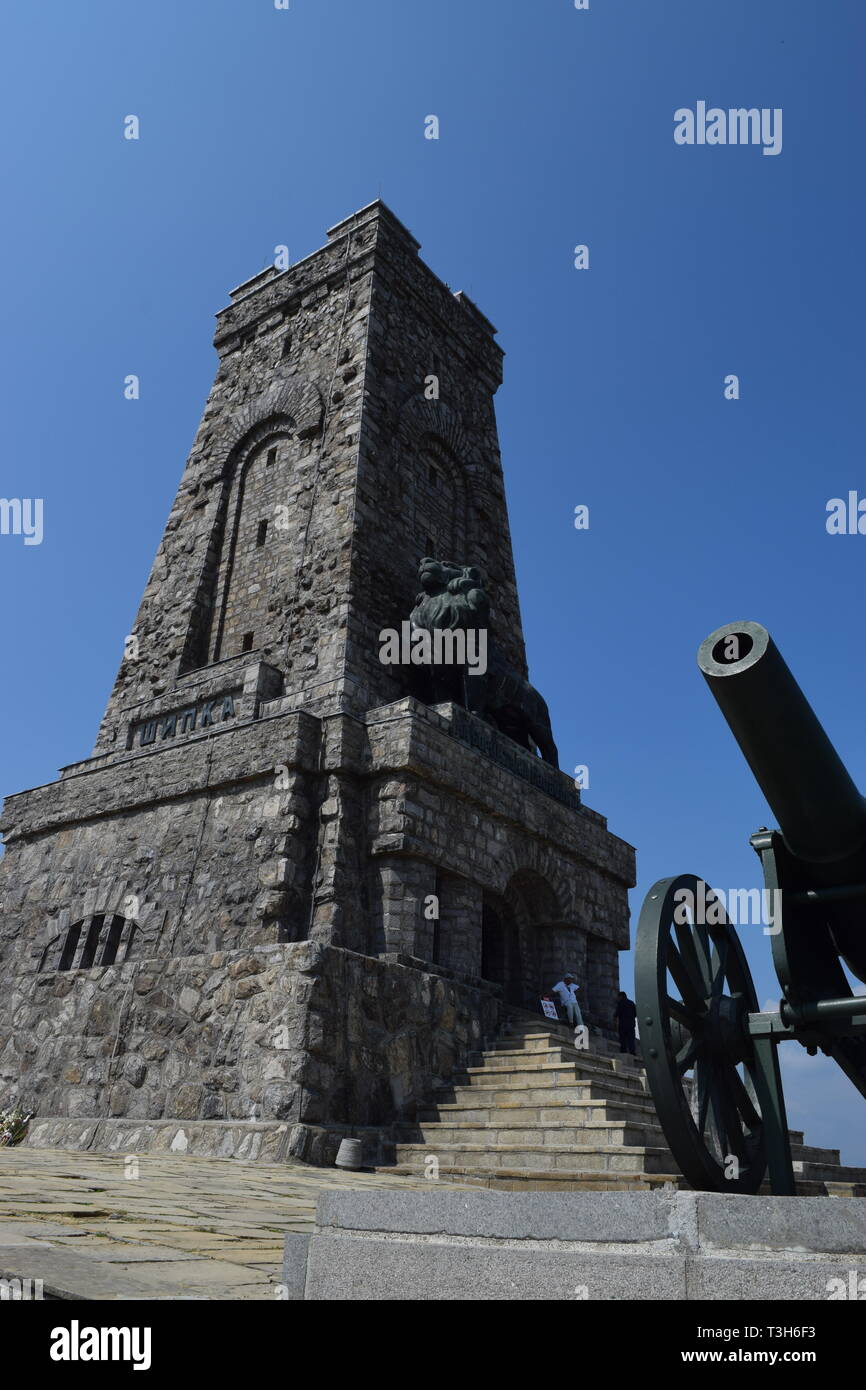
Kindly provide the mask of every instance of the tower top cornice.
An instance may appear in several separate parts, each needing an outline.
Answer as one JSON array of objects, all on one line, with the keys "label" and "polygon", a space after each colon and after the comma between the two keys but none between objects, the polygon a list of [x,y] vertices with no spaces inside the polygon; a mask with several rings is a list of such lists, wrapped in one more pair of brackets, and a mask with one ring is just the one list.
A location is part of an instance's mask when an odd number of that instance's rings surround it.
[{"label": "tower top cornice", "polygon": [[[496,339],[496,327],[465,292],[452,290],[418,255],[421,244],[381,199],[376,199],[327,230],[327,243],[284,269],[269,265],[230,291],[228,305],[218,312],[215,344],[218,348],[238,330],[245,330],[277,310],[288,300],[313,293],[323,284],[343,275],[347,266],[355,267],[366,260],[374,265],[384,242],[391,248],[401,250],[407,256],[406,273],[413,277],[419,273],[442,295],[440,313],[449,300],[460,308],[455,322],[472,325],[480,351],[492,351],[499,362],[504,354]],[[394,258],[389,256],[389,275],[396,273]]]}]

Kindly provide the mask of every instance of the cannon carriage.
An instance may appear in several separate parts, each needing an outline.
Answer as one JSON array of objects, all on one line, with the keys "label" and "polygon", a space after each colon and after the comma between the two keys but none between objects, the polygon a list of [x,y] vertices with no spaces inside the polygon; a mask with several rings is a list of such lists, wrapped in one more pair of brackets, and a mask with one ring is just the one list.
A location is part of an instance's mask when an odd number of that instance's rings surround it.
[{"label": "cannon carriage", "polygon": [[760,828],[749,841],[763,863],[765,902],[774,904],[768,934],[782,995],[778,1012],[760,1012],[747,960],[722,898],[696,876],[687,874],[657,881],[643,903],[636,936],[635,998],[648,1084],[670,1149],[688,1183],[701,1190],[756,1193],[767,1176],[772,1193],[789,1196],[796,1192],[777,1048],[789,1040],[833,1057],[860,1092],[866,1096],[866,998],[854,994],[842,962],[856,979],[866,979],[866,805],[765,627],[751,621],[724,625],[701,644],[698,665],[777,820],[779,829]]}]

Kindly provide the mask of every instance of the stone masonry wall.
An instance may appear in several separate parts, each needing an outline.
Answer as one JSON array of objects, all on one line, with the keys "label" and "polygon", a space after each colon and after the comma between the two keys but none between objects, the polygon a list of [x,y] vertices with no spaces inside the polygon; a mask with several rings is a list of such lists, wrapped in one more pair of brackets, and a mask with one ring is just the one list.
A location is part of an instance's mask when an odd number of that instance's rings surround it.
[{"label": "stone masonry wall", "polygon": [[[451,735],[448,715],[406,699],[367,716],[375,790],[370,799],[369,843],[372,855],[417,857],[501,895],[520,870],[533,871],[546,881],[556,895],[562,924],[573,923],[623,949],[629,942],[627,890],[634,883],[634,850],[610,832],[604,818],[589,808],[576,811],[539,790]],[[571,780],[564,774],[551,773],[568,790]]]},{"label": "stone masonry wall", "polygon": [[[328,246],[279,275],[272,267],[234,292],[231,306],[219,315],[215,342],[221,361],[130,636],[136,638],[132,655],[124,655],[97,742],[96,752],[116,751],[127,706],[160,697],[183,672],[209,661],[215,647],[214,618],[225,595],[226,568],[236,531],[238,476],[250,455],[265,456],[276,446],[292,464],[279,500],[265,484],[266,463],[261,467],[262,495],[246,495],[235,557],[241,570],[256,556],[258,521],[269,519],[266,564],[280,550],[279,583],[257,620],[256,650],[285,676],[288,685],[306,705],[341,690],[342,650],[340,607],[348,591],[354,491],[376,221],[336,234]],[[246,630],[234,601],[232,643]],[[277,531],[276,505],[284,506],[285,532]]]},{"label": "stone masonry wall", "polygon": [[[87,770],[7,801],[3,817],[8,849],[0,868],[3,897],[0,955],[10,991],[39,991],[56,968],[69,926],[93,913],[119,913],[130,896],[136,903],[129,965],[156,957],[193,958],[205,951],[269,950],[274,943],[309,938],[366,953],[402,953],[475,977],[481,972],[481,905],[484,892],[505,899],[516,876],[531,874],[557,905],[526,927],[529,942],[538,931],[538,960],[546,949],[581,971],[586,960],[589,1018],[608,1028],[616,979],[616,951],[628,941],[627,888],[633,880],[633,851],[609,833],[600,815],[563,805],[452,735],[449,716],[408,699],[369,714],[367,720],[280,712],[281,698],[263,706],[260,719]],[[72,970],[56,988],[71,991],[92,972]],[[430,893],[440,899],[438,930],[423,911]]]},{"label": "stone masonry wall", "polygon": [[310,935],[311,891],[322,783],[316,774],[321,736],[318,720],[298,714],[249,724],[141,754],[123,764],[100,767],[6,800],[2,817],[7,847],[0,868],[0,961],[7,974],[38,969],[43,951],[74,923],[89,914],[123,912],[126,899],[135,899],[136,957],[159,954],[194,955],[205,949],[234,949],[276,941],[280,924],[290,940]]},{"label": "stone masonry wall", "polygon": [[377,1125],[410,1112],[436,1079],[446,1080],[495,1028],[497,1005],[492,993],[425,971],[308,942],[183,958],[131,961],[119,966],[63,973],[49,972],[17,980],[6,1006],[0,1042],[0,1084],[30,1109],[55,1117],[208,1120],[281,1120],[319,1124]]},{"label": "stone masonry wall", "polygon": [[[348,662],[369,693],[367,707],[378,703],[376,692],[383,688],[378,667],[379,630],[398,627],[408,616],[418,589],[417,568],[432,539],[437,557],[480,565],[493,600],[492,631],[514,666],[525,676],[526,663],[494,409],[494,395],[502,379],[502,350],[494,340],[494,328],[465,296],[453,294],[419,258],[415,245],[384,219],[379,225],[372,293],[364,413],[359,460],[352,575],[354,591],[373,595],[376,601],[360,606],[348,634]],[[425,383],[435,376],[438,398],[428,399]],[[440,516],[444,497],[453,522],[447,527]]]}]

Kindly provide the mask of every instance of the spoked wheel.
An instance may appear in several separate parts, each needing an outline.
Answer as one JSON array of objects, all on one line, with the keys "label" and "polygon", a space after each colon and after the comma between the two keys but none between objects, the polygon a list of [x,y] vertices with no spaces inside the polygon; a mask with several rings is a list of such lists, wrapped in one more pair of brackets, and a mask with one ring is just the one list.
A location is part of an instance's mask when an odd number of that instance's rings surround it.
[{"label": "spoked wheel", "polygon": [[740,941],[712,890],[691,874],[658,881],[646,897],[639,920],[636,943],[635,994],[642,1050],[650,1089],[668,1145],[684,1177],[697,1190],[756,1193],[766,1171],[766,1141],[757,1093],[763,1091],[747,1016],[758,1011],[753,981]]}]

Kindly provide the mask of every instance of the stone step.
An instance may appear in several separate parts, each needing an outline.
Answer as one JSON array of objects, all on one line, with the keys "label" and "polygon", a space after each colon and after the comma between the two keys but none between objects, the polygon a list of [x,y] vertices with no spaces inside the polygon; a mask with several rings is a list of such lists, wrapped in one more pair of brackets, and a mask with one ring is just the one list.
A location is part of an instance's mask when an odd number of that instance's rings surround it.
[{"label": "stone step", "polygon": [[[543,1062],[548,1064],[574,1060],[578,1050],[560,1044],[534,1049],[501,1049],[471,1052],[467,1060],[469,1067],[494,1069],[499,1066],[518,1065],[538,1065]],[[600,1058],[591,1054],[586,1050],[578,1054],[590,1062],[595,1062],[606,1070],[610,1070],[609,1059]]]},{"label": "stone step", "polygon": [[565,1059],[539,1054],[532,1056],[517,1054],[503,1058],[497,1062],[469,1063],[452,1076],[452,1084],[477,1084],[475,1078],[486,1076],[497,1076],[517,1073],[544,1078],[561,1076],[582,1077],[621,1084],[633,1091],[647,1091],[648,1086],[644,1072],[625,1068],[615,1063],[611,1065],[599,1065],[597,1060],[587,1058],[586,1054],[575,1054]]},{"label": "stone step", "polygon": [[[530,1036],[544,1033],[558,1038],[573,1039],[574,1027],[566,1021],[553,1021],[540,1014],[524,1011],[519,1019],[512,1017],[506,1018],[503,1028],[499,1035],[502,1038]],[[584,1018],[594,1048],[607,1055],[619,1055],[619,1047],[614,1028],[610,1039],[598,1026],[598,1022],[585,1013]]]},{"label": "stone step", "polygon": [[[840,1182],[835,1180],[829,1181],[816,1185],[822,1190],[817,1195],[825,1195],[837,1197],[866,1197],[866,1184]],[[800,1193],[801,1184],[798,1180],[798,1193]],[[799,1195],[807,1195],[805,1192]]]},{"label": "stone step", "polygon": [[[645,1190],[666,1185],[686,1189],[687,1182],[677,1173],[650,1096],[642,1063],[597,1034],[588,1049],[576,1048],[571,1027],[540,1023],[530,1014],[509,1031],[470,1056],[468,1066],[416,1111],[416,1118],[394,1128],[393,1164],[383,1171],[427,1176],[430,1157],[436,1157],[439,1180],[512,1190],[560,1191],[589,1190]],[[866,1195],[866,1170],[841,1167],[837,1150],[805,1145],[802,1131],[790,1132],[799,1195]]]},{"label": "stone step", "polygon": [[664,1135],[659,1124],[609,1123],[593,1120],[584,1124],[560,1124],[555,1127],[517,1127],[508,1123],[484,1125],[458,1124],[438,1121],[399,1126],[400,1142],[416,1142],[449,1149],[454,1145],[464,1145],[520,1147],[524,1145],[539,1146],[572,1147],[590,1144],[617,1145],[622,1147],[643,1146],[665,1147]]},{"label": "stone step", "polygon": [[545,1015],[539,1012],[523,1009],[512,1006],[507,1011],[502,1027],[503,1035],[506,1030],[523,1031],[574,1031],[567,1021],[550,1019]]},{"label": "stone step", "polygon": [[[839,1197],[866,1196],[866,1185],[804,1179],[800,1174],[795,1174],[796,1180],[796,1196],[832,1196]],[[760,1188],[760,1195],[772,1195],[768,1181]]]},{"label": "stone step", "polygon": [[559,1101],[553,1094],[545,1104],[532,1106],[511,1106],[477,1105],[478,1095],[477,1089],[462,1097],[455,1103],[444,1103],[436,1107],[417,1108],[416,1124],[434,1123],[438,1120],[452,1124],[464,1123],[482,1126],[507,1125],[518,1127],[555,1128],[562,1125],[579,1125],[594,1122],[658,1124],[655,1108],[649,1102],[596,1099],[574,1102],[566,1098]]},{"label": "stone step", "polygon": [[632,1065],[628,1060],[601,1057],[591,1052],[563,1045],[558,1045],[536,1050],[500,1049],[495,1051],[473,1052],[466,1059],[466,1071],[483,1070],[496,1071],[513,1067],[525,1069],[538,1069],[545,1066],[566,1064],[579,1066],[585,1070],[607,1075],[620,1075],[642,1082],[644,1075],[643,1068]]},{"label": "stone step", "polygon": [[573,1045],[573,1038],[551,1031],[540,1031],[498,1037],[487,1051],[514,1050],[532,1051],[556,1046]]},{"label": "stone step", "polygon": [[[511,1110],[506,1107],[489,1107],[479,1111],[466,1109],[458,1105],[441,1107],[419,1116],[414,1124],[399,1125],[400,1140],[410,1141],[410,1131],[417,1131],[419,1141],[447,1146],[450,1142],[506,1144],[532,1143],[573,1145],[591,1139],[606,1143],[665,1145],[664,1135],[652,1106],[633,1107],[610,1101],[590,1101],[580,1105],[564,1105]],[[799,1177],[809,1171],[824,1181],[828,1176],[851,1183],[861,1183],[863,1170],[842,1168],[839,1151],[792,1144],[792,1155]]]},{"label": "stone step", "polygon": [[510,1085],[502,1087],[489,1077],[486,1085],[480,1082],[469,1087],[448,1088],[434,1104],[450,1103],[482,1108],[548,1106],[555,1103],[578,1104],[593,1100],[639,1101],[648,1099],[648,1093],[631,1089],[612,1082],[584,1081],[561,1082],[555,1086],[536,1084]]},{"label": "stone step", "polygon": [[792,1141],[791,1146],[792,1160],[796,1161],[834,1165],[841,1166],[841,1155],[838,1149],[821,1148]]},{"label": "stone step", "polygon": [[491,1061],[512,1053],[531,1058],[549,1051],[558,1051],[563,1048],[569,1055],[591,1061],[604,1068],[610,1068],[619,1065],[627,1066],[631,1070],[643,1070],[643,1064],[627,1053],[607,1053],[591,1045],[587,1047],[578,1046],[572,1038],[541,1037],[525,1042],[517,1039],[499,1040],[493,1044],[487,1043],[477,1049],[478,1053]]},{"label": "stone step", "polygon": [[[503,1190],[560,1191],[610,1191],[651,1190],[670,1186],[686,1190],[687,1185],[681,1175],[673,1171],[666,1173],[635,1173],[631,1174],[574,1169],[570,1171],[530,1171],[504,1168],[480,1172],[474,1168],[455,1163],[439,1163],[439,1180]],[[380,1171],[414,1178],[418,1177],[419,1169],[416,1165],[399,1163]]]},{"label": "stone step", "polygon": [[[509,1035],[499,1033],[495,1041],[509,1042],[509,1038],[533,1038],[541,1036],[550,1036],[558,1042],[565,1041],[573,1044],[577,1030],[569,1026],[549,1029],[543,1027],[525,1030]],[[588,1040],[591,1050],[596,1051],[602,1056],[621,1055],[618,1043],[609,1041],[591,1022],[586,1024],[587,1032],[582,1036]]]},{"label": "stone step", "polygon": [[450,1144],[442,1153],[431,1154],[430,1145],[397,1142],[393,1147],[396,1164],[415,1164],[415,1171],[423,1173],[427,1160],[432,1156],[448,1166],[457,1165],[478,1171],[502,1168],[517,1169],[525,1172],[567,1170],[633,1173],[671,1172],[675,1168],[670,1152],[660,1146],[634,1146],[626,1149],[618,1145],[588,1144],[566,1146],[534,1145]]},{"label": "stone step", "polygon": [[[440,1180],[502,1190],[551,1191],[603,1191],[658,1190],[666,1187],[689,1191],[686,1180],[677,1172],[623,1174],[592,1171],[533,1171],[498,1169],[482,1172],[457,1164],[440,1163],[438,1171]],[[866,1197],[866,1185],[798,1180],[796,1193],[801,1196]],[[417,1178],[419,1169],[411,1164],[395,1164],[379,1171],[391,1174]],[[766,1184],[761,1190],[762,1195],[771,1195]]]},{"label": "stone step", "polygon": [[796,1181],[839,1182],[854,1184],[866,1184],[866,1168],[860,1167],[851,1167],[835,1163],[809,1162],[798,1163],[794,1161],[794,1171]]},{"label": "stone step", "polygon": [[500,1037],[485,1045],[484,1050],[488,1052],[515,1050],[531,1052],[552,1047],[569,1047],[608,1060],[623,1058],[638,1064],[638,1059],[626,1053],[620,1053],[617,1048],[611,1048],[590,1032],[587,1038],[587,1047],[578,1047],[573,1032],[563,1034],[544,1032]]},{"label": "stone step", "polygon": [[465,1072],[509,1070],[515,1068],[525,1070],[542,1070],[551,1066],[577,1066],[588,1072],[606,1075],[621,1075],[640,1082],[643,1078],[643,1070],[631,1066],[614,1058],[604,1058],[584,1050],[562,1046],[558,1046],[534,1051],[506,1050],[478,1052],[469,1057]]},{"label": "stone step", "polygon": [[[548,1047],[561,1046],[576,1048],[574,1037],[574,1030],[569,1029],[561,1031],[539,1030],[522,1032],[499,1036],[487,1050],[521,1050],[534,1051]],[[588,1036],[588,1047],[579,1049],[600,1057],[627,1060],[633,1065],[641,1065],[640,1059],[629,1054],[621,1052],[616,1044],[611,1044],[590,1029]]]},{"label": "stone step", "polygon": [[512,1086],[521,1087],[530,1084],[543,1084],[553,1087],[566,1083],[580,1082],[618,1085],[634,1094],[649,1094],[643,1078],[619,1072],[605,1071],[587,1064],[577,1063],[533,1063],[518,1062],[498,1067],[469,1067],[464,1072],[455,1074],[450,1083],[454,1086],[495,1086],[501,1089]]},{"label": "stone step", "polygon": [[[795,1161],[835,1165],[841,1163],[839,1150],[824,1149],[802,1145],[802,1131],[790,1131]],[[455,1097],[456,1103],[463,1108],[479,1108],[473,1104],[479,1088],[484,1088],[486,1075],[494,1076],[499,1080],[502,1074],[500,1068],[482,1067],[471,1071],[469,1085],[460,1096]],[[521,1065],[507,1068],[508,1080],[504,1083],[510,1090],[516,1088],[517,1078],[535,1080],[538,1067]],[[488,1107],[488,1115],[479,1123],[494,1124],[502,1120],[492,1112],[509,1103],[507,1098],[499,1097],[496,1107]],[[570,1075],[570,1069],[563,1074],[562,1067],[556,1065],[557,1076]],[[851,1181],[859,1181],[856,1170],[852,1170]],[[419,1118],[425,1121],[432,1119],[429,1113]],[[581,1116],[577,1123],[585,1122],[589,1117]],[[652,1109],[647,1091],[642,1093],[647,1096],[647,1105]],[[516,1123],[532,1123],[533,1119],[526,1119]],[[559,1081],[555,1089],[559,1091],[563,1088]],[[577,1105],[577,1100],[571,1099],[571,1105]]]}]

